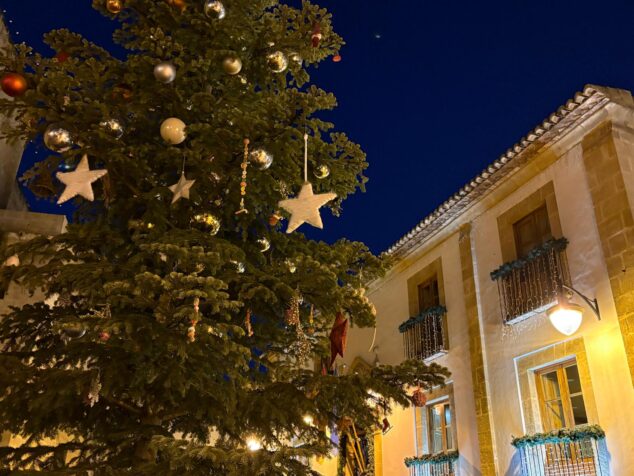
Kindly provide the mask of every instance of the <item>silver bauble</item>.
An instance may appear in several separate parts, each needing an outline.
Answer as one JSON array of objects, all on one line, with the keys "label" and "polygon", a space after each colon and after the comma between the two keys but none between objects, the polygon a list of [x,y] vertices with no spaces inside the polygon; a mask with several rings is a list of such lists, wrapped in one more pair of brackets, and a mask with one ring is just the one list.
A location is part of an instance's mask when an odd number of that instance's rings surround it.
[{"label": "silver bauble", "polygon": [[111,118],[103,121],[99,124],[102,129],[111,136],[118,139],[124,134],[124,129],[120,121],[116,119]]},{"label": "silver bauble", "polygon": [[257,240],[261,252],[265,252],[269,250],[271,246],[270,242],[267,238],[263,237]]},{"label": "silver bauble", "polygon": [[161,62],[154,67],[154,75],[157,81],[166,84],[171,83],[176,77],[176,67],[170,62]]},{"label": "silver bauble", "polygon": [[288,66],[288,61],[284,53],[280,51],[276,51],[267,55],[267,63],[270,69],[275,73],[280,73],[286,70]]},{"label": "silver bauble", "polygon": [[205,14],[209,17],[215,19],[222,19],[225,17],[226,13],[224,5],[220,1],[216,0],[209,0],[205,2],[204,9]]},{"label": "silver bauble", "polygon": [[259,170],[264,170],[268,169],[271,165],[273,161],[273,157],[265,149],[258,148],[251,151],[249,155],[249,163],[253,166]]},{"label": "silver bauble", "polygon": [[314,170],[314,176],[318,179],[323,179],[329,176],[330,174],[330,170],[328,166],[324,164],[319,164]]},{"label": "silver bauble", "polygon": [[70,132],[58,125],[49,125],[44,134],[44,145],[51,150],[57,152],[64,152],[70,149],[73,145],[73,141]]}]

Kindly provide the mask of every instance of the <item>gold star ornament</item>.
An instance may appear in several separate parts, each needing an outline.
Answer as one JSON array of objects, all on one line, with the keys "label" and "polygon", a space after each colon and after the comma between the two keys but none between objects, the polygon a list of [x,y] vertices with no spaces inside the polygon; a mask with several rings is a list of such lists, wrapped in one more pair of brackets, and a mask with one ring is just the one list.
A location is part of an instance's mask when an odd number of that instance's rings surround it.
[{"label": "gold star ornament", "polygon": [[336,193],[314,194],[311,182],[305,182],[296,198],[283,200],[279,202],[279,207],[287,211],[291,214],[286,232],[291,233],[304,223],[307,223],[317,228],[322,229],[323,225],[319,210],[323,205],[336,198]]},{"label": "gold star ornament", "polygon": [[66,186],[63,192],[56,203],[61,204],[79,195],[89,201],[94,201],[94,195],[92,187],[92,183],[107,174],[107,169],[89,170],[88,155],[84,154],[81,159],[75,170],[71,172],[57,172],[56,178]]},{"label": "gold star ornament", "polygon": [[189,199],[190,190],[196,180],[187,180],[184,173],[182,173],[179,180],[176,184],[169,186],[170,191],[174,194],[171,204],[173,204],[181,198]]}]

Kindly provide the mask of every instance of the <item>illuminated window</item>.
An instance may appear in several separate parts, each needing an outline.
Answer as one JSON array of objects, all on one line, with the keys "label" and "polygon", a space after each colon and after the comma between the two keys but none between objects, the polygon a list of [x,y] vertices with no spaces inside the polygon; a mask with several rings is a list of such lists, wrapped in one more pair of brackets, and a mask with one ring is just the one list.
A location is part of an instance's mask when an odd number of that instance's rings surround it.
[{"label": "illuminated window", "polygon": [[451,405],[448,399],[443,401],[415,409],[416,443],[418,455],[444,452],[455,449],[453,429],[453,417]]}]

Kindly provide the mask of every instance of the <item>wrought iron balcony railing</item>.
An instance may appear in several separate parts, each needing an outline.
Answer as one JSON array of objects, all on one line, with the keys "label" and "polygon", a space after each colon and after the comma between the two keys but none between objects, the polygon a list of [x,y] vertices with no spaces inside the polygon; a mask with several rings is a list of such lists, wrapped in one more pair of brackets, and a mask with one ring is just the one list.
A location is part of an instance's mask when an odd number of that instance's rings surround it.
[{"label": "wrought iron balcony railing", "polygon": [[423,310],[418,316],[412,317],[399,326],[399,331],[402,333],[405,353],[406,358],[425,360],[446,353],[448,349],[445,327],[445,318],[446,310],[444,306],[436,306]]},{"label": "wrought iron balcony railing", "polygon": [[562,291],[561,284],[570,285],[570,280],[565,252],[568,241],[564,238],[550,240],[535,248],[524,257],[505,264],[491,273],[491,278],[498,283],[502,315],[504,322],[508,323],[541,311],[554,302]]},{"label": "wrought iron balcony railing", "polygon": [[609,476],[609,471],[605,435],[599,426],[593,425],[571,429],[564,429],[549,433],[527,436],[515,439],[512,444],[516,447],[520,455],[521,476]]},{"label": "wrought iron balcony railing", "polygon": [[446,452],[429,455],[424,455],[420,457],[406,458],[404,463],[409,470],[409,476],[457,476],[457,461],[459,457],[459,452],[454,450]]}]

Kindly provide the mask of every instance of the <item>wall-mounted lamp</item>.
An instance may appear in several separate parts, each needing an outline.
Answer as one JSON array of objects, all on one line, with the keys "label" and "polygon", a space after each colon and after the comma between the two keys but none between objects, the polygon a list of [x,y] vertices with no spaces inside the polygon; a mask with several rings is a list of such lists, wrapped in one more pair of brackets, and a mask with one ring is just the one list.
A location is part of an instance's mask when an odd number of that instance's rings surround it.
[{"label": "wall-mounted lamp", "polygon": [[601,320],[597,299],[590,299],[575,289],[566,285],[562,285],[562,289],[566,292],[562,292],[558,299],[558,304],[548,310],[548,316],[553,326],[564,335],[569,336],[576,332],[580,326],[582,319],[583,309],[580,305],[568,302],[575,293],[583,299],[588,306],[592,310],[599,320]]}]

